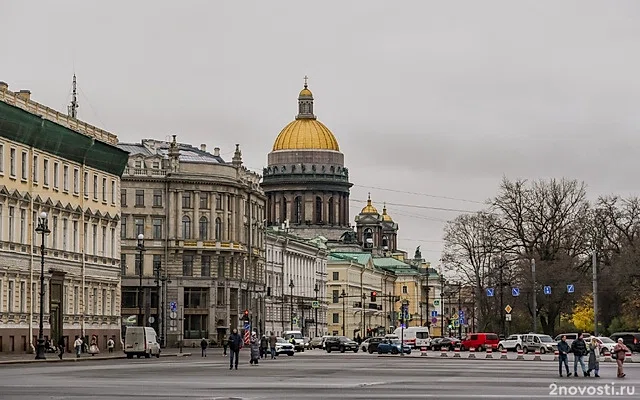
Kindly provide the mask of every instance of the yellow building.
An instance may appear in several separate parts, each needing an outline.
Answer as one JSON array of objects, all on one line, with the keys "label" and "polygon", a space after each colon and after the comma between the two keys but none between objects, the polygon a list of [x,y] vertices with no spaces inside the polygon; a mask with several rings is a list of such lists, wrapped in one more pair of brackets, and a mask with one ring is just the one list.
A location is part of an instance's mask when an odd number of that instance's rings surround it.
[{"label": "yellow building", "polygon": [[[11,92],[5,83],[0,82],[0,352],[28,352],[34,350],[38,333],[40,289],[44,294],[44,336],[57,341],[62,336],[71,347],[75,335],[97,335],[101,349],[105,346],[108,337],[119,335],[120,329],[120,247],[118,226],[120,210],[119,195],[120,176],[127,162],[127,154],[114,146],[118,139],[115,135],[58,112],[31,100],[29,91]],[[35,231],[41,213],[45,213],[50,233],[45,237],[44,286],[40,286],[42,236]]]}]

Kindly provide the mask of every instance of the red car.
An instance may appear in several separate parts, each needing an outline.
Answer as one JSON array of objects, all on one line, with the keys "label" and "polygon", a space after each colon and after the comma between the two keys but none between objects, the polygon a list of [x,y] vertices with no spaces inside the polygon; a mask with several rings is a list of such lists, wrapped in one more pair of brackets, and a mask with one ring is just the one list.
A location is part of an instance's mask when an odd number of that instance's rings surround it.
[{"label": "red car", "polygon": [[477,351],[483,351],[490,348],[497,350],[499,339],[498,335],[494,333],[472,333],[467,335],[465,339],[461,343],[461,350],[468,350],[473,347]]}]

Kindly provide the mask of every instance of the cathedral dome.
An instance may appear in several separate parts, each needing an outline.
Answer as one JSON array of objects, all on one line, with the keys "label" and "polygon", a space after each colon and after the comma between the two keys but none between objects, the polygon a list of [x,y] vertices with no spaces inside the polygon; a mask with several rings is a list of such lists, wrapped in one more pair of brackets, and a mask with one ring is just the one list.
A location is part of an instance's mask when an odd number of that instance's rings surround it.
[{"label": "cathedral dome", "polygon": [[272,151],[283,150],[312,149],[339,151],[339,146],[335,137],[329,129],[323,124],[315,119],[296,119],[287,125],[280,133],[276,139]]},{"label": "cathedral dome", "polygon": [[308,89],[307,80],[308,78],[305,76],[304,88],[300,91],[298,99],[298,113],[294,121],[285,126],[275,140],[272,151],[285,150],[329,150],[338,152],[340,151],[338,143],[334,135],[325,125],[318,121],[313,113],[314,101],[312,92]]},{"label": "cathedral dome", "polygon": [[372,205],[372,200],[371,202],[370,194],[367,201],[367,205],[361,210],[361,214],[379,214],[377,209]]},{"label": "cathedral dome", "polygon": [[386,203],[383,207],[383,211],[382,215],[383,221],[388,222],[393,222],[393,221],[390,215],[387,214]]}]

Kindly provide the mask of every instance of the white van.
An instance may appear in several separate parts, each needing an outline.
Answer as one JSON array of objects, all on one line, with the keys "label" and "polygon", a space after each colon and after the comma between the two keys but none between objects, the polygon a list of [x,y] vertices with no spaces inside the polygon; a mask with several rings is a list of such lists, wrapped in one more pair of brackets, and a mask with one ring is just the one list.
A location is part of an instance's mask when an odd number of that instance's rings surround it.
[{"label": "white van", "polygon": [[160,358],[160,346],[158,342],[155,330],[150,327],[127,326],[126,329],[124,347],[124,352],[129,359],[133,358],[134,355],[139,358],[143,356],[149,359],[152,355]]},{"label": "white van", "polygon": [[[403,342],[408,345],[415,348],[426,346],[430,346],[430,336],[428,327],[408,327],[404,329],[404,333]],[[398,328],[394,331],[394,335],[399,337],[403,334],[402,332],[402,328]]]},{"label": "white van", "polygon": [[294,343],[293,341],[295,351],[298,352],[304,352],[305,348],[304,339],[301,331],[291,330],[293,331],[284,331],[283,334],[283,338],[289,342],[293,337]]}]

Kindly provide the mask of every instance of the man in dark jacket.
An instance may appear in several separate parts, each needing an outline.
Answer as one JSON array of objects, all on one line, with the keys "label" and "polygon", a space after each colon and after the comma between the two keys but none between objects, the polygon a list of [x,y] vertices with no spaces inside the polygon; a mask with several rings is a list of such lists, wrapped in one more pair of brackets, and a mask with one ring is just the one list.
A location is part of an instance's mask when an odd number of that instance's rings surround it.
[{"label": "man in dark jacket", "polygon": [[587,353],[586,343],[585,342],[582,334],[580,334],[578,338],[572,342],[571,349],[572,354],[573,352],[574,358],[574,376],[578,377],[577,372],[577,367],[578,363],[580,364],[584,375],[586,378],[587,374],[585,364],[583,358]]},{"label": "man in dark jacket", "polygon": [[232,334],[228,337],[228,342],[230,353],[229,352],[230,358],[230,371],[235,366],[236,371],[238,368],[239,352],[243,342],[242,337],[238,333],[237,329],[234,329]]},{"label": "man in dark jacket", "polygon": [[206,350],[208,346],[208,344],[206,338],[202,338],[201,343],[201,351],[202,349],[201,355],[202,357],[206,357]]},{"label": "man in dark jacket", "polygon": [[568,354],[571,350],[566,340],[566,335],[563,335],[560,342],[558,342],[559,364],[559,374],[562,378],[562,368],[564,363],[566,371],[567,377],[571,376],[568,363]]},{"label": "man in dark jacket", "polygon": [[271,355],[271,359],[274,359],[276,356],[276,346],[277,338],[272,330],[270,337],[269,338],[269,342]]}]

